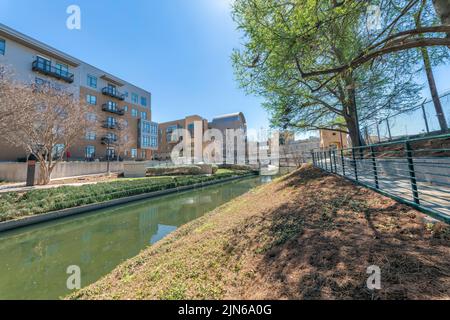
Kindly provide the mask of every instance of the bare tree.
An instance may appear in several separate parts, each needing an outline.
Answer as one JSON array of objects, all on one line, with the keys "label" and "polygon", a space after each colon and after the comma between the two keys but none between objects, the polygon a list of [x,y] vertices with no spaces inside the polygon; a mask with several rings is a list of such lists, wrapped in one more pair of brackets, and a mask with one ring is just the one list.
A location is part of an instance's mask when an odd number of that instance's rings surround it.
[{"label": "bare tree", "polygon": [[12,81],[12,73],[10,69],[2,65],[0,68],[0,130],[5,130],[8,123],[8,119],[12,116],[13,110],[10,106],[15,104],[14,100],[18,99],[17,98],[17,93],[20,92],[20,86]]},{"label": "bare tree", "polygon": [[1,84],[7,88],[7,94],[1,98],[1,108],[9,110],[7,117],[7,122],[3,121],[0,130],[4,139],[10,144],[23,149],[30,155],[34,155],[38,159],[40,169],[39,184],[49,184],[52,173],[57,164],[62,161],[67,151],[80,137],[80,132],[84,132],[88,124],[86,117],[86,107],[69,92],[55,88],[51,84],[39,85],[29,85],[16,83],[6,80]]}]

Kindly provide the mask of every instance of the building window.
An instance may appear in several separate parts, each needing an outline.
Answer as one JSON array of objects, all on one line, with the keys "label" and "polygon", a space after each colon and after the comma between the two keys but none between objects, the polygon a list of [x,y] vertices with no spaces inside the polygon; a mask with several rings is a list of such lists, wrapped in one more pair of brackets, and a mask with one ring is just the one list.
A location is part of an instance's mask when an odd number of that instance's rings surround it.
[{"label": "building window", "polygon": [[95,141],[96,139],[96,133],[91,131],[87,131],[89,132],[86,132],[86,140]]},{"label": "building window", "polygon": [[173,132],[178,129],[178,126],[176,125],[172,126],[167,127],[166,132],[166,141],[169,142],[175,142],[179,140],[177,134],[176,136]]},{"label": "building window", "polygon": [[93,146],[87,146],[85,150],[85,157],[89,159],[91,159],[95,157],[95,147]]},{"label": "building window", "polygon": [[116,124],[116,119],[113,117],[108,117],[107,119],[107,123],[109,127],[114,127]]},{"label": "building window", "polygon": [[138,117],[138,111],[137,110],[133,108],[131,111],[132,118],[133,117]]},{"label": "building window", "polygon": [[194,123],[192,123],[188,125],[188,130],[191,136],[191,138],[195,138],[194,137],[195,126]]},{"label": "building window", "polygon": [[86,117],[88,121],[93,122],[95,122],[97,118],[95,113],[87,113]]},{"label": "building window", "polygon": [[158,148],[158,138],[157,136],[153,136],[152,134],[151,138],[150,147],[153,148]]},{"label": "building window", "polygon": [[37,60],[37,65],[40,69],[48,71],[51,71],[51,61],[48,59],[43,57],[37,56],[36,62]]},{"label": "building window", "polygon": [[131,149],[131,158],[136,158],[137,156],[137,149]]},{"label": "building window", "polygon": [[124,112],[127,112],[128,110],[128,106],[124,106],[123,108]]},{"label": "building window", "polygon": [[147,106],[147,98],[143,97],[141,97],[141,105],[145,107]]},{"label": "building window", "polygon": [[139,103],[139,96],[137,94],[133,93],[132,93],[131,97],[132,103],[137,104]]},{"label": "building window", "polygon": [[96,89],[97,87],[97,78],[93,76],[89,75],[87,77],[87,85],[92,88]]},{"label": "building window", "polygon": [[112,101],[108,101],[107,106],[108,106],[108,110],[113,111],[117,111],[117,103]]},{"label": "building window", "polygon": [[115,153],[116,155],[115,149],[111,147],[112,148],[108,148],[107,151],[107,156],[110,160],[111,159],[115,158]]},{"label": "building window", "polygon": [[6,45],[6,43],[4,39],[0,39],[0,53],[1,55],[5,55]]},{"label": "building window", "polygon": [[56,63],[55,66],[56,72],[61,76],[67,77],[69,74],[69,70],[68,65],[60,63]]},{"label": "building window", "polygon": [[63,156],[63,152],[65,148],[65,145],[63,144],[55,144],[53,148],[52,153],[53,158],[61,158]]},{"label": "building window", "polygon": [[143,120],[147,120],[147,112],[141,112],[141,119]]},{"label": "building window", "polygon": [[35,83],[37,87],[41,87],[50,86],[51,83],[50,82],[45,80],[41,78],[36,77],[35,79]]},{"label": "building window", "polygon": [[89,93],[86,97],[86,100],[88,104],[92,105],[96,105],[97,103],[97,97],[93,95],[89,95]]},{"label": "building window", "polygon": [[141,153],[141,157],[142,159],[146,159],[146,150],[142,150]]}]

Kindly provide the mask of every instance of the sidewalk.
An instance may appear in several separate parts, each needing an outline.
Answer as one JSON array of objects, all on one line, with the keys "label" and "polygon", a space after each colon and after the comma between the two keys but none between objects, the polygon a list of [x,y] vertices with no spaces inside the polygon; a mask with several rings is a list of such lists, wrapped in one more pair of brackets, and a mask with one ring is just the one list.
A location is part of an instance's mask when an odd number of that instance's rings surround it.
[{"label": "sidewalk", "polygon": [[[49,185],[40,185],[29,187],[27,187],[25,182],[15,183],[7,183],[0,186],[0,194],[4,193],[13,192],[26,192],[34,190],[42,190],[61,187],[64,186],[79,186],[95,184],[102,182],[113,181],[118,179],[118,173],[111,173],[111,177],[106,177],[106,174],[97,174],[82,176],[69,177],[57,179],[53,179]],[[81,182],[71,182],[71,180],[77,180]],[[92,178],[97,178],[96,181],[92,181]],[[82,181],[84,180],[88,180],[91,179],[91,181]]]}]

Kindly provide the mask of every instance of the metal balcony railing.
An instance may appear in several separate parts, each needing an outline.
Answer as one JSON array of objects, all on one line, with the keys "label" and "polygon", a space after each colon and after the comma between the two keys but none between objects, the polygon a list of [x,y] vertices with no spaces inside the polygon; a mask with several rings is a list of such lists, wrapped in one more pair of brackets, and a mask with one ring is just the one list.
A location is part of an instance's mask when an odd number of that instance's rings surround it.
[{"label": "metal balcony railing", "polygon": [[110,145],[117,142],[117,138],[113,138],[108,136],[105,136],[101,138],[101,143],[105,145]]},{"label": "metal balcony railing", "polygon": [[122,101],[125,100],[125,95],[121,93],[115,89],[114,89],[110,87],[104,87],[102,90],[102,92],[103,94]]},{"label": "metal balcony railing", "polygon": [[102,110],[106,112],[108,112],[119,115],[123,116],[125,113],[126,112],[122,109],[112,107],[108,104],[103,104],[102,106]]},{"label": "metal balcony railing", "polygon": [[35,60],[32,64],[32,70],[48,76],[51,76],[60,80],[62,80],[69,83],[73,83],[74,81],[74,74],[71,73],[60,69],[50,65],[50,64],[42,62],[42,61]]},{"label": "metal balcony railing", "polygon": [[108,122],[104,122],[102,126],[103,128],[110,129],[116,129],[118,125],[117,124],[117,123]]}]

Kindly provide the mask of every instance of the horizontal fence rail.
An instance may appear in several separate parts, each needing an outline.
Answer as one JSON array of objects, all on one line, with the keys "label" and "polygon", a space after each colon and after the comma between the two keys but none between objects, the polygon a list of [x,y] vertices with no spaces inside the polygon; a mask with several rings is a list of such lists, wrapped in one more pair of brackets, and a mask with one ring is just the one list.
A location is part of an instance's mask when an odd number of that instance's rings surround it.
[{"label": "horizontal fence rail", "polygon": [[331,173],[339,175],[375,190],[432,215],[446,222],[450,222],[450,134],[431,137],[392,142],[339,150],[335,149],[319,150],[312,150],[312,157],[314,166]]}]

